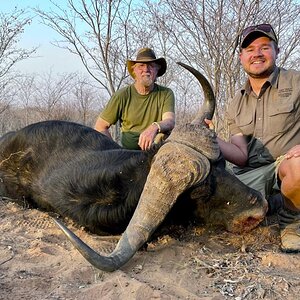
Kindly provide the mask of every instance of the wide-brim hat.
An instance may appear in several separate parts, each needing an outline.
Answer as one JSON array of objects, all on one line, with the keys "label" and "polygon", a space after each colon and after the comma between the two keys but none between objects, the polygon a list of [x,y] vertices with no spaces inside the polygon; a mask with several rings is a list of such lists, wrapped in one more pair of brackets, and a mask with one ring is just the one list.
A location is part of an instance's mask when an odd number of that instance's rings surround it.
[{"label": "wide-brim hat", "polygon": [[277,44],[278,44],[278,39],[273,28],[270,24],[258,24],[260,25],[256,25],[250,26],[243,30],[240,40],[240,48],[245,48],[249,45],[256,39],[261,36],[265,36],[271,39],[272,40]]},{"label": "wide-brim hat", "polygon": [[136,63],[147,63],[154,62],[159,65],[160,65],[160,69],[158,70],[157,77],[161,76],[166,72],[167,66],[166,60],[162,57],[160,58],[156,58],[156,56],[153,50],[149,48],[143,48],[138,51],[138,52],[135,60],[127,60],[127,68],[129,73],[133,78],[134,76],[132,66]]}]

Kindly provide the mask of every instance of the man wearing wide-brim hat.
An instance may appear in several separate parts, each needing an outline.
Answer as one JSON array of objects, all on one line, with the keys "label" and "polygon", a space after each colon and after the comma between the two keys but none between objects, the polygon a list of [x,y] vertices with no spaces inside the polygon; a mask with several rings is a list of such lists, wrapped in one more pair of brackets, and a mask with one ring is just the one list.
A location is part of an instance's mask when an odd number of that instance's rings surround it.
[{"label": "man wearing wide-brim hat", "polygon": [[164,74],[167,68],[167,64],[165,58],[157,58],[153,50],[149,48],[141,48],[138,52],[135,60],[127,60],[127,70],[134,80],[134,83],[117,91],[112,97],[104,109],[100,114],[95,125],[95,129],[111,137],[109,130],[110,126],[120,120],[122,135],[121,140],[122,146],[128,149],[140,149],[145,150],[151,147],[152,143],[165,134],[169,134],[174,127],[175,123],[175,98],[171,89],[157,84],[156,79]]}]

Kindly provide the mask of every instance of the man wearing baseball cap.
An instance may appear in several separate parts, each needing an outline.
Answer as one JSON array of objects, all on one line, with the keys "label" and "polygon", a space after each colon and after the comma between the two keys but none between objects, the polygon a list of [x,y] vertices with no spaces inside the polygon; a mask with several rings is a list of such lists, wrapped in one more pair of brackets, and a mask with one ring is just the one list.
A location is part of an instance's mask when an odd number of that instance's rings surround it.
[{"label": "man wearing baseball cap", "polygon": [[[270,24],[260,24],[247,27],[241,32],[239,47],[239,58],[244,70],[247,74],[248,78],[244,85],[236,94],[229,106],[227,113],[229,128],[231,137],[229,142],[218,139],[219,145],[226,159],[235,164],[234,171],[237,177],[246,184],[262,193],[269,203],[269,214],[277,212],[281,238],[281,250],[287,252],[300,252],[300,121],[300,71],[286,70],[275,65],[279,51],[278,39],[274,30]],[[212,121],[207,120],[208,126]]]},{"label": "man wearing baseball cap", "polygon": [[247,47],[253,41],[257,38],[263,36],[267,37],[271,40],[275,42],[276,45],[278,45],[278,40],[274,30],[270,24],[262,24],[258,25],[250,26],[243,30],[241,35],[240,36],[240,50]]},{"label": "man wearing baseball cap", "polygon": [[155,142],[165,135],[169,134],[174,127],[175,123],[175,101],[173,91],[166,87],[156,84],[156,79],[164,74],[167,68],[167,64],[165,58],[157,58],[153,50],[149,48],[141,48],[138,52],[135,60],[127,60],[127,70],[134,80],[134,83],[117,91],[112,97],[105,108],[100,114],[95,125],[95,129],[111,137],[109,130],[110,126],[120,120],[122,133],[121,140],[122,146],[128,149],[140,149],[145,150],[149,148],[155,140]]}]

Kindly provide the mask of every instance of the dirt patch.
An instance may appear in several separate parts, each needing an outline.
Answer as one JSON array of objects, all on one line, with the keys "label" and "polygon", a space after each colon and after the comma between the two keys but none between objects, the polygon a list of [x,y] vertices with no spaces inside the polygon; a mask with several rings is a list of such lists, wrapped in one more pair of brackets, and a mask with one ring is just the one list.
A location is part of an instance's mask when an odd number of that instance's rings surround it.
[{"label": "dirt patch", "polygon": [[[235,235],[227,232],[200,227],[191,227],[187,228],[175,227],[163,232],[148,244],[147,250],[139,251],[122,269],[112,273],[105,273],[94,268],[79,254],[52,221],[49,215],[34,209],[24,209],[20,206],[2,199],[0,205],[0,299],[73,299],[142,299],[203,299],[207,300],[230,299],[238,300],[245,299],[298,299],[300,292],[300,265],[299,254],[282,254],[279,247],[279,229],[273,218],[266,219],[262,225],[249,233],[241,235]],[[71,222],[67,222],[68,226],[81,238],[96,250],[103,253],[110,253],[120,237],[109,237],[93,235],[73,226]]]}]

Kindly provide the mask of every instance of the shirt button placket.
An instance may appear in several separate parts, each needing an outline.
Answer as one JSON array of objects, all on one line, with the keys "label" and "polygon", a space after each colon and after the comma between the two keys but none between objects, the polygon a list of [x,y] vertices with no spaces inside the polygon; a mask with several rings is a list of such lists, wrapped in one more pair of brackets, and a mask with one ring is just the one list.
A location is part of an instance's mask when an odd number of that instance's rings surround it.
[{"label": "shirt button placket", "polygon": [[257,108],[256,112],[257,116],[256,123],[256,129],[257,139],[262,140],[262,135],[263,117],[263,105],[262,100],[263,99],[259,98],[257,100]]}]

